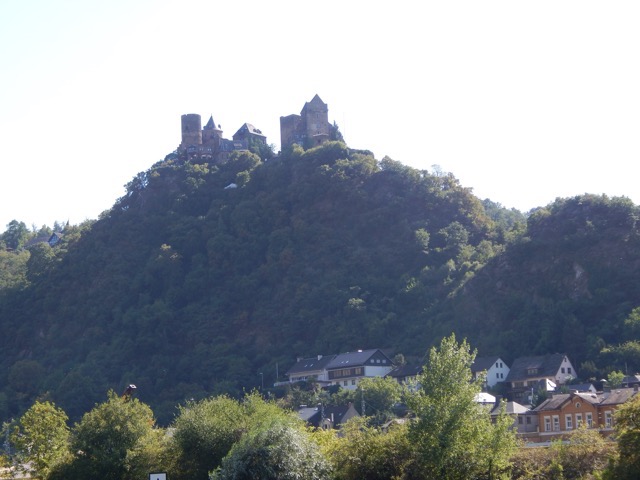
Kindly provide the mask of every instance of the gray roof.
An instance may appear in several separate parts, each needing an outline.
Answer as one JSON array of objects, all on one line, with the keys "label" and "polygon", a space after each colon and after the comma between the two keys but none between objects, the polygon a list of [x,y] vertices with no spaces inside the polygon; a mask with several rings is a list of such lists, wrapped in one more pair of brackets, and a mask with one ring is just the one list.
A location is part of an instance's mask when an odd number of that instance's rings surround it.
[{"label": "gray roof", "polygon": [[604,399],[602,400],[601,405],[615,405],[624,403],[636,394],[638,392],[633,388],[620,388],[609,391],[603,394]]},{"label": "gray roof", "polygon": [[396,367],[385,376],[387,376],[395,378],[417,376],[415,375],[421,374],[423,370],[423,366],[419,365],[405,365]]},{"label": "gray roof", "polygon": [[368,350],[359,350],[355,352],[349,352],[336,355],[326,367],[328,369],[343,368],[349,366],[364,366],[369,359],[374,356],[380,356],[385,358],[388,362],[383,365],[388,366],[393,366],[391,361],[380,349],[372,349]]},{"label": "gray roof", "polygon": [[[562,362],[566,355],[562,354],[548,354],[550,355],[522,357],[515,359],[512,365],[505,381],[510,382],[524,380],[533,377],[554,377],[558,371]],[[527,371],[533,368],[538,370],[535,375],[529,375]]]},{"label": "gray roof", "polygon": [[476,357],[471,367],[471,371],[475,373],[489,370],[493,364],[494,365],[499,359],[499,356],[490,356],[486,357]]},{"label": "gray roof", "polygon": [[[530,409],[516,402],[512,401],[507,401],[505,407],[505,413],[511,415],[516,414],[523,414],[531,412]],[[501,411],[502,407],[501,403],[497,402],[494,408],[492,409],[491,414],[493,416],[499,415]]]},{"label": "gray roof", "polygon": [[300,359],[285,373],[288,375],[295,374],[299,374],[307,372],[313,372],[325,369],[327,366],[336,355],[330,355],[326,356],[318,355],[319,356],[308,358]]}]

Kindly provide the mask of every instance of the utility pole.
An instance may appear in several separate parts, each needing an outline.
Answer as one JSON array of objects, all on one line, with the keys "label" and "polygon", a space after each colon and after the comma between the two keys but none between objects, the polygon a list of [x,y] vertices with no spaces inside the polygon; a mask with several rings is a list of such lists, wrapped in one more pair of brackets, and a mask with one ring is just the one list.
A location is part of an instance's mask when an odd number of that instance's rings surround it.
[{"label": "utility pole", "polygon": [[364,418],[365,414],[365,404],[364,393],[364,389],[361,389],[361,405],[362,415]]}]

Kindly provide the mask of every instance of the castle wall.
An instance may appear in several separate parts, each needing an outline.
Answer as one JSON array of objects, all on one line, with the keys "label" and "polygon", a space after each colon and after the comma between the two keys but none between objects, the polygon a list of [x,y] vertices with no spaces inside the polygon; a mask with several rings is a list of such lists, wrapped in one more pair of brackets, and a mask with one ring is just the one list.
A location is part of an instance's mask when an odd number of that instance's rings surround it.
[{"label": "castle wall", "polygon": [[285,117],[280,116],[281,144],[281,148],[284,148],[293,144],[294,143],[302,144],[303,138],[300,138],[304,135],[302,121],[302,116],[293,114]]}]

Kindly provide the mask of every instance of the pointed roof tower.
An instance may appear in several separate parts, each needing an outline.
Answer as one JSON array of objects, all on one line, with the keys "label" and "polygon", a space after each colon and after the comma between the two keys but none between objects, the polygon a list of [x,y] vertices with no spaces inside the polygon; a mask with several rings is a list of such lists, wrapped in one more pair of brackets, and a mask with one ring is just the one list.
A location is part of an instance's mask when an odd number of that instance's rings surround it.
[{"label": "pointed roof tower", "polygon": [[217,127],[211,115],[210,118],[204,128],[204,130],[210,130],[223,131],[218,127],[220,126]]}]

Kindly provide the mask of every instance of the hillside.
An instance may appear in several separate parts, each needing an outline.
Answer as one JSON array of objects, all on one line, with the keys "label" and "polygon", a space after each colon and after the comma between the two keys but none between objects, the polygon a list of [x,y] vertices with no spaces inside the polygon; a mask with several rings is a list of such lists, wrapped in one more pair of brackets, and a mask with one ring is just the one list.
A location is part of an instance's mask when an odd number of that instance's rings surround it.
[{"label": "hillside", "polygon": [[[414,170],[388,158],[377,161],[368,151],[354,151],[337,141],[306,151],[296,148],[264,163],[254,153],[237,153],[224,165],[182,163],[174,154],[132,179],[124,196],[91,225],[72,228],[61,246],[32,255],[26,288],[6,287],[0,300],[0,339],[11,339],[0,346],[0,419],[15,415],[39,395],[47,395],[75,418],[104,396],[104,391],[136,383],[140,398],[151,405],[162,423],[171,420],[177,402],[222,392],[235,394],[263,383],[269,385],[299,357],[378,347],[420,357],[432,343],[456,329],[484,354],[514,355],[526,348],[538,352],[568,350],[582,361],[608,361],[593,368],[604,368],[612,362],[595,350],[621,341],[624,321],[639,299],[633,272],[639,257],[636,207],[622,199],[586,198],[560,201],[529,216],[526,233],[520,215],[487,201],[482,202],[452,176]],[[559,338],[558,327],[569,332]],[[575,208],[578,201],[591,208]],[[591,342],[581,342],[575,331]]]}]

